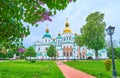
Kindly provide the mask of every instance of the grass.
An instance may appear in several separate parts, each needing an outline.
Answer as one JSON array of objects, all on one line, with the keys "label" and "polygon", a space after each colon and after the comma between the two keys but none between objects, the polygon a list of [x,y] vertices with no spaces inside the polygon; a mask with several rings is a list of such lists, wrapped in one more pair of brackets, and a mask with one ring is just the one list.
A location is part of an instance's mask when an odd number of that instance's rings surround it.
[{"label": "grass", "polygon": [[[63,62],[66,64],[72,67],[85,72],[92,75],[97,77],[98,78],[112,78],[112,66],[111,69],[110,71],[106,71],[105,68],[104,64],[104,60],[98,60],[100,61],[96,60],[98,61],[94,60],[80,60],[82,61],[77,61]],[[117,60],[115,61],[116,65],[117,74],[120,78],[120,60]]]},{"label": "grass", "polygon": [[62,73],[57,66],[54,61],[48,61],[38,62],[32,63],[29,61],[3,61],[5,62],[0,62],[0,78],[65,78]]}]

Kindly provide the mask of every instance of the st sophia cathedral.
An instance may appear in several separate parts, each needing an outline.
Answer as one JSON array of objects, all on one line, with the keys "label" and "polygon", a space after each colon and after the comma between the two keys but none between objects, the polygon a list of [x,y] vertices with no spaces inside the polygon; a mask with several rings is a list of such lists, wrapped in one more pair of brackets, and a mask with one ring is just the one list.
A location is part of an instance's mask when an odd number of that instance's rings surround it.
[{"label": "st sophia cathedral", "polygon": [[[75,36],[76,38],[77,33],[72,33],[72,30],[70,29],[68,20],[66,20],[65,27],[61,35],[59,32],[58,35],[56,38],[53,38],[49,32],[49,30],[47,26],[46,31],[45,33],[41,39],[42,39],[42,41],[38,41],[40,40],[34,42],[35,52],[36,50],[37,54],[36,59],[49,59],[49,57],[48,57],[46,52],[50,45],[54,45],[56,48],[57,53],[56,55],[56,59],[86,59],[90,57],[90,58],[95,59],[95,51],[91,49],[87,49],[87,47],[86,46],[80,47],[74,42]],[[98,53],[98,58],[100,59],[104,59],[109,57],[107,57],[107,53],[106,49],[101,49],[103,50],[99,50]]]}]

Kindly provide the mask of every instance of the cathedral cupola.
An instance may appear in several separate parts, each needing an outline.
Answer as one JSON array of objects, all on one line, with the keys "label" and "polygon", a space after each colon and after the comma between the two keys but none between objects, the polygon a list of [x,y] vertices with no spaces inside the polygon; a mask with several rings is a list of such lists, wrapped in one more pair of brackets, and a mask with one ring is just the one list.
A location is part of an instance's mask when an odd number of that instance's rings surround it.
[{"label": "cathedral cupola", "polygon": [[49,30],[47,25],[46,32],[47,33],[49,33]]},{"label": "cathedral cupola", "polygon": [[55,38],[58,39],[62,39],[62,37],[60,33],[57,34],[59,35]]},{"label": "cathedral cupola", "polygon": [[50,36],[49,31],[48,25],[45,31],[47,32],[43,35],[43,38],[51,38],[51,34]]},{"label": "cathedral cupola", "polygon": [[63,31],[63,33],[71,33],[71,29],[69,27],[68,19],[66,19],[65,28]]}]

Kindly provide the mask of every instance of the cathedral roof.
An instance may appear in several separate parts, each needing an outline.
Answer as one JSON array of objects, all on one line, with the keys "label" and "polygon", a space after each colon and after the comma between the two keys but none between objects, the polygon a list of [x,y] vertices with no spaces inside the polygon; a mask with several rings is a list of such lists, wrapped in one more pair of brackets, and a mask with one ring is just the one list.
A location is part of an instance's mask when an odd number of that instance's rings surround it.
[{"label": "cathedral roof", "polygon": [[63,33],[71,33],[71,29],[69,28],[69,24],[67,20],[66,19],[65,28],[63,31]]}]

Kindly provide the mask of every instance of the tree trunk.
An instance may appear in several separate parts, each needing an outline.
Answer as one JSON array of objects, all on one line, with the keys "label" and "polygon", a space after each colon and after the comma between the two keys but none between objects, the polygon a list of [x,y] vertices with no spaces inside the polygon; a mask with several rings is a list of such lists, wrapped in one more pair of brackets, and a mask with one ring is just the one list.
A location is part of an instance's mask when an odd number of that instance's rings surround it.
[{"label": "tree trunk", "polygon": [[95,50],[95,57],[97,61],[98,58],[98,50]]}]

